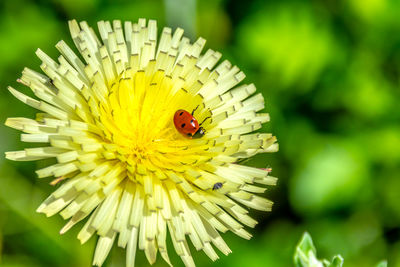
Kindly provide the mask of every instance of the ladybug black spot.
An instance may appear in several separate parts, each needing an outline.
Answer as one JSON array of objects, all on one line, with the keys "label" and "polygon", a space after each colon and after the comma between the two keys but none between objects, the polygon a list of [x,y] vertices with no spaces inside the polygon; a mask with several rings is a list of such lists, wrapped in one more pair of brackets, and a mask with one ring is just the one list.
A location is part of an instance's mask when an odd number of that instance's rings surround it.
[{"label": "ladybug black spot", "polygon": [[181,116],[184,112],[183,111],[178,115]]},{"label": "ladybug black spot", "polygon": [[184,128],[186,124],[184,123],[180,126],[183,128]]},{"label": "ladybug black spot", "polygon": [[193,123],[193,119],[189,122],[192,123]]}]

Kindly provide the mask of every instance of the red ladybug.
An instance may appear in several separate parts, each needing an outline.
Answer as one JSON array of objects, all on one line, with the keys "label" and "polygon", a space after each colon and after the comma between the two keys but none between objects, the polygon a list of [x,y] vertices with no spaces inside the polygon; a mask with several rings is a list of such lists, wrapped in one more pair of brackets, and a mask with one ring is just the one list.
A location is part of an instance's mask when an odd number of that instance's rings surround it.
[{"label": "red ladybug", "polygon": [[174,124],[176,128],[181,134],[190,138],[199,138],[203,136],[204,136],[205,132],[204,128],[200,126],[205,120],[200,124],[198,122],[194,116],[193,117],[194,110],[191,114],[188,111],[180,109],[175,112],[174,119]]}]

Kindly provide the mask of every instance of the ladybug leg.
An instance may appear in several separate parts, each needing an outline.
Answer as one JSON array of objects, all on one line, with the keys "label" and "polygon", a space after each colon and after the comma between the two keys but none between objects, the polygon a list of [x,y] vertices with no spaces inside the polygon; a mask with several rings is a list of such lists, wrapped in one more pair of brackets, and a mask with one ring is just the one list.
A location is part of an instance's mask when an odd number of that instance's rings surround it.
[{"label": "ladybug leg", "polygon": [[205,118],[199,125],[200,127],[207,119],[211,119],[211,116],[209,116]]},{"label": "ladybug leg", "polygon": [[193,116],[195,111],[199,108],[199,105],[197,105],[195,109],[192,111],[191,115]]}]

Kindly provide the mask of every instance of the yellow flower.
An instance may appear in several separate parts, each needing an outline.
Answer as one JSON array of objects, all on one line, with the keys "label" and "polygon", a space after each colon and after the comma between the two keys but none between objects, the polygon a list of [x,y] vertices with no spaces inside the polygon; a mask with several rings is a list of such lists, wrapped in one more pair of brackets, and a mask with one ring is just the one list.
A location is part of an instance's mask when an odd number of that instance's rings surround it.
[{"label": "yellow flower", "polygon": [[[256,90],[254,84],[237,86],[246,76],[226,60],[215,67],[222,54],[211,49],[201,55],[206,40],[200,38],[192,45],[179,28],[173,33],[170,28],[164,28],[157,46],[157,21],[140,19],[137,23],[125,22],[124,27],[120,21],[98,21],[100,37],[84,22],[69,21],[72,38],[81,55],[77,55],[63,40],[55,45],[61,54],[57,63],[39,49],[36,54],[42,61],[41,68],[46,76],[26,68],[18,81],[31,88],[37,99],[29,97],[10,87],[10,92],[21,101],[41,111],[35,119],[21,118],[8,118],[5,125],[23,131],[21,141],[28,142],[48,143],[44,146],[6,153],[7,159],[25,161],[56,157],[58,163],[36,171],[39,178],[54,176],[53,185],[63,182],[36,210],[50,216],[58,213],[69,221],[60,232],[64,233],[81,220],[89,218],[77,237],[83,244],[94,234],[99,235],[93,263],[101,267],[117,237],[119,246],[127,249],[126,264],[133,267],[137,247],[143,250],[149,262],[154,264],[158,252],[169,265],[166,241],[168,231],[174,247],[186,266],[195,266],[187,241],[188,236],[196,250],[203,250],[213,261],[218,258],[214,246],[225,254],[232,252],[218,233],[229,231],[248,240],[251,236],[242,225],[253,227],[258,223],[248,215],[247,207],[267,211],[271,209],[272,202],[258,195],[264,192],[266,185],[274,185],[277,179],[268,175],[270,170],[249,167],[236,164],[239,160],[264,152],[273,152],[277,150],[276,138],[266,133],[252,133],[270,119],[268,113],[256,113],[265,107],[262,94],[254,94]],[[174,114],[179,108],[192,113],[205,130],[205,135],[196,139],[182,135],[174,126]]]}]

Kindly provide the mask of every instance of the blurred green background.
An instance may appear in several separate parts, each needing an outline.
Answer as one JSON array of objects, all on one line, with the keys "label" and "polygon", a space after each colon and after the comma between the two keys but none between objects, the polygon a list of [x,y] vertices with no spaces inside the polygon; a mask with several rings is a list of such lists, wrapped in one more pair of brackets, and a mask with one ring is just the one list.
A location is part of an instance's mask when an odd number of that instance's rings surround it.
[{"label": "blurred green background", "polygon": [[[280,178],[278,186],[266,192],[275,203],[272,213],[252,213],[261,222],[252,232],[254,236],[250,242],[230,234],[223,236],[234,252],[227,257],[223,256],[212,266],[291,266],[295,246],[305,229],[312,235],[320,257],[328,258],[339,253],[345,258],[345,266],[372,266],[382,259],[388,259],[390,266],[400,266],[400,92],[399,82],[400,60],[400,1],[390,0],[264,1],[179,0],[154,1],[93,0],[0,0],[0,121],[4,122],[7,117],[33,117],[34,110],[16,101],[6,89],[7,85],[23,88],[15,82],[24,66],[39,70],[39,61],[33,53],[39,47],[54,58],[59,55],[53,45],[61,39],[72,45],[66,23],[68,19],[86,20],[93,26],[101,19],[136,20],[140,17],[157,19],[160,28],[166,25],[183,25],[192,37],[202,36],[208,40],[207,47],[218,50],[247,74],[246,83],[254,82],[265,98],[272,120],[263,130],[272,131],[278,138],[281,147],[278,153],[257,156],[246,164],[273,168],[273,175]],[[64,222],[59,215],[50,218],[34,213],[37,206],[53,189],[46,180],[37,180],[34,170],[47,162],[10,162],[0,156],[0,266],[90,266],[96,238],[82,247],[76,237],[80,224],[62,237],[58,233]],[[1,126],[1,152],[22,149],[27,145],[21,143],[17,131]],[[124,251],[115,247],[104,266],[124,266]],[[197,266],[209,266],[212,262],[202,253],[193,252]],[[144,253],[138,252],[137,266],[148,266]],[[183,266],[170,245],[169,252],[175,266]],[[167,266],[160,258],[154,266]]]}]

